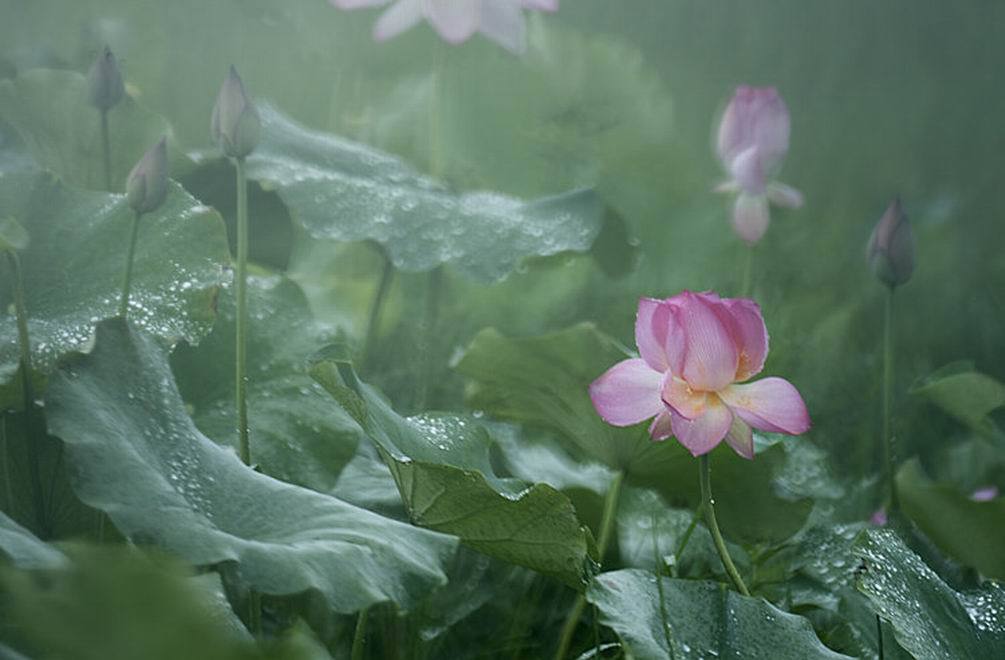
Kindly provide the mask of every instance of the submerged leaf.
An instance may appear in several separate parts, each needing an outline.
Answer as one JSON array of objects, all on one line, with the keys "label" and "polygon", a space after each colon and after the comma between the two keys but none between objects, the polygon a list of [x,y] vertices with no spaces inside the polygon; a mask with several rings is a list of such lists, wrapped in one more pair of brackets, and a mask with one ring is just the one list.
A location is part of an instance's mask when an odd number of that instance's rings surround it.
[{"label": "submerged leaf", "polygon": [[186,414],[163,351],[152,338],[117,318],[99,324],[94,351],[65,364],[53,377],[46,403],[51,430],[65,441],[77,493],[87,503],[106,512],[123,534],[137,543],[157,545],[198,566],[236,561],[242,581],[264,594],[287,595],[316,589],[336,612],[352,612],[379,602],[390,601],[406,608],[445,579],[442,566],[457,548],[455,539],[396,522],[310,490],[278,481],[244,466],[233,451],[214,444],[200,433]]},{"label": "submerged leaf", "polygon": [[391,471],[412,520],[426,527],[459,536],[466,545],[496,558],[531,568],[559,579],[577,589],[582,589],[596,568],[595,552],[589,531],[582,527],[570,499],[550,486],[542,484],[528,486],[518,481],[496,477],[489,460],[490,438],[483,428],[470,419],[449,415],[428,414],[410,418],[400,417],[371,387],[358,380],[349,362],[321,358],[312,368],[313,375],[360,424],[369,438],[376,444]]},{"label": "submerged leaf", "polygon": [[[31,233],[31,243],[21,256],[33,366],[40,374],[48,373],[60,357],[84,346],[92,339],[94,323],[117,314],[133,213],[122,195],[74,190],[62,184],[53,175],[32,170],[0,174],[0,208],[6,208]],[[157,211],[143,216],[140,222],[129,319],[167,343],[183,339],[195,344],[210,330],[214,315],[214,300],[219,287],[229,279],[224,269],[230,258],[220,215],[191,197],[178,184],[170,184],[167,200]],[[0,266],[0,409],[16,402],[14,375],[19,357],[15,317],[7,310],[12,296],[5,262]]]},{"label": "submerged leaf", "polygon": [[583,189],[530,202],[494,192],[453,193],[436,180],[419,173],[397,157],[340,137],[304,128],[265,103],[260,108],[263,141],[247,160],[247,174],[264,188],[275,190],[290,210],[291,215],[312,237],[345,241],[371,240],[383,245],[392,263],[402,271],[423,272],[447,264],[473,279],[490,282],[504,278],[524,258],[590,250],[605,221],[606,208],[595,191]]},{"label": "submerged leaf", "polygon": [[779,610],[763,599],[743,596],[717,583],[663,578],[661,590],[653,573],[635,569],[627,569],[598,575],[587,592],[587,599],[600,609],[600,622],[618,632],[638,660],[701,657],[740,658],[752,660],[837,660],[848,657],[832,651],[820,643],[807,619]]}]

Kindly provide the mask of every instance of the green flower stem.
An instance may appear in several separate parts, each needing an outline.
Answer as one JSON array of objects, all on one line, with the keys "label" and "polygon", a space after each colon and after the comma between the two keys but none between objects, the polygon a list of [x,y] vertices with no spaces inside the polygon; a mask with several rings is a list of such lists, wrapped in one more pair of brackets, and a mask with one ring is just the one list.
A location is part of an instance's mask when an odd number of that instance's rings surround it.
[{"label": "green flower stem", "polygon": [[248,321],[247,298],[248,225],[247,204],[247,186],[244,157],[235,159],[237,184],[237,261],[236,284],[236,359],[235,384],[240,458],[247,465],[251,465],[247,405],[247,329]]},{"label": "green flower stem", "polygon": [[751,595],[729,555],[717,523],[714,510],[714,501],[711,489],[710,477],[711,473],[709,455],[705,453],[699,457],[699,472],[702,500],[706,523],[712,535],[715,545],[725,569],[738,591],[745,596]]},{"label": "green flower stem", "polygon": [[883,350],[882,432],[884,447],[884,461],[885,475],[889,485],[890,493],[890,502],[889,511],[894,512],[899,510],[899,497],[895,480],[896,460],[895,439],[892,434],[891,423],[894,353],[893,342],[893,302],[894,288],[890,286],[885,301]]},{"label": "green flower stem", "polygon": [[752,276],[754,256],[754,250],[753,246],[745,246],[744,252],[745,252],[743,269],[742,282],[740,292],[740,297],[749,298],[751,294],[752,286]]},{"label": "green flower stem", "polygon": [[131,234],[123,280],[122,291],[118,314],[124,318],[128,315],[129,301],[134,259],[138,236],[141,214],[138,212],[134,214],[131,230]]},{"label": "green flower stem", "polygon": [[10,472],[9,457],[7,442],[6,427],[6,416],[0,416],[0,459],[3,463],[3,467],[2,474],[4,481],[5,488],[4,493],[4,502],[3,511],[12,511],[13,503],[14,502]]},{"label": "green flower stem", "polygon": [[366,631],[368,619],[368,609],[362,609],[358,616],[353,638],[351,650],[351,660],[361,660],[364,656],[364,650],[366,639]]},{"label": "green flower stem", "polygon": [[112,192],[111,156],[109,132],[108,111],[103,109],[100,113],[101,121],[101,132],[102,148],[103,164],[105,180],[105,187],[107,191]]},{"label": "green flower stem", "polygon": [[[657,516],[653,511],[651,522],[655,574],[659,600],[660,618],[664,636],[668,648],[672,648],[671,637],[668,622],[666,607],[665,592],[662,580],[663,578],[663,561],[660,555],[657,528]],[[697,514],[687,535],[689,536],[694,527]]]},{"label": "green flower stem", "polygon": [[[605,499],[599,535],[597,542],[598,552],[602,562],[611,538],[624,479],[624,473],[619,471],[614,476],[609,486]],[[562,628],[559,644],[554,656],[554,660],[565,660],[569,650],[578,623],[586,604],[586,598],[585,593],[580,593]]]},{"label": "green flower stem", "polygon": [[378,332],[382,310],[394,276],[394,267],[382,247],[379,251],[383,262],[382,274],[371,307],[362,354],[362,363],[365,364],[369,360],[374,349]]},{"label": "green flower stem", "polygon": [[25,303],[23,277],[19,257],[15,251],[9,250],[6,252],[13,278],[13,290],[20,356],[20,367],[23,402],[23,412],[24,428],[29,464],[29,475],[32,498],[34,503],[36,528],[43,540],[50,535],[46,518],[39,459],[35,433],[35,407],[32,380],[32,366],[30,341]]},{"label": "green flower stem", "polygon": [[416,409],[421,410],[426,407],[431,376],[434,368],[434,348],[441,304],[444,274],[443,266],[438,266],[427,274],[426,301],[426,306],[423,325],[421,369],[416,399]]}]

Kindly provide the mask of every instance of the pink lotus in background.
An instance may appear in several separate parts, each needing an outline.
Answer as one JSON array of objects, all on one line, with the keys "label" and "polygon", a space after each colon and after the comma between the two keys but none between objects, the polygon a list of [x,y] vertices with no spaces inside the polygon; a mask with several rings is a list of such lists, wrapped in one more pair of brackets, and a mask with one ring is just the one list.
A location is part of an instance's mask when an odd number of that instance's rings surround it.
[{"label": "pink lotus in background", "polygon": [[619,362],[590,385],[590,396],[601,418],[614,426],[628,426],[654,417],[648,431],[654,440],[664,440],[672,434],[695,456],[707,453],[724,439],[737,453],[749,459],[754,457],[752,427],[796,436],[811,428],[807,408],[795,387],[784,379],[773,377],[739,385],[761,371],[768,352],[768,334],[758,305],[750,299],[723,299],[713,292],[697,293],[686,291],[666,300],[640,299],[636,323],[636,341],[641,357]]},{"label": "pink lotus in background", "polygon": [[[413,27],[423,19],[427,20],[444,40],[452,44],[462,43],[478,32],[518,55],[526,51],[526,28],[522,10],[527,9],[553,12],[558,10],[559,0],[399,0],[382,14],[374,28],[374,38],[378,41],[386,41]],[[332,5],[341,9],[353,9],[387,5],[391,0],[328,0]]]},{"label": "pink lotus in background", "polygon": [[751,246],[760,240],[769,225],[769,202],[788,208],[799,208],[804,202],[800,192],[790,186],[770,180],[777,172],[789,148],[790,119],[787,107],[775,88],[759,88],[741,85],[735,92],[722,117],[717,136],[717,154],[730,179],[716,188],[718,192],[737,194],[732,219],[734,230]]},{"label": "pink lotus in background", "polygon": [[971,500],[977,502],[987,502],[996,499],[999,495],[999,489],[995,486],[988,486],[974,491],[970,497]]}]

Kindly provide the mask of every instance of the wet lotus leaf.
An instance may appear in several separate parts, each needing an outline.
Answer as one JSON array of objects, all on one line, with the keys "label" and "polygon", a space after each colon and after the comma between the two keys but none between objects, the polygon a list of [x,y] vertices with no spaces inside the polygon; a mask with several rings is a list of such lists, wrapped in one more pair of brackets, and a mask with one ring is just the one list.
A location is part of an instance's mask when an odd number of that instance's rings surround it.
[{"label": "wet lotus leaf", "polygon": [[943,367],[922,380],[912,387],[911,393],[927,399],[950,415],[978,431],[993,429],[993,422],[987,417],[991,412],[1005,405],[1005,385],[990,376],[976,371],[971,363],[959,362]]},{"label": "wet lotus leaf", "polygon": [[[20,253],[33,364],[38,373],[47,374],[62,355],[81,348],[91,340],[96,322],[117,315],[133,214],[122,195],[74,190],[59,182],[52,174],[29,170],[0,173],[0,206],[26,228],[31,240],[28,248]],[[230,278],[225,269],[230,260],[220,215],[188,195],[179,185],[171,183],[163,207],[142,217],[136,253],[129,319],[167,343],[183,339],[195,344],[210,330],[214,315],[213,304],[219,286]],[[4,259],[0,264],[0,409],[19,401],[14,378],[19,356],[16,323],[10,304],[12,299],[10,270]]]},{"label": "wet lotus leaf", "polygon": [[[103,167],[99,111],[87,102],[87,78],[77,72],[34,68],[11,80],[0,81],[0,118],[14,127],[35,160],[41,167],[51,170],[70,185],[97,190],[107,190]],[[172,137],[172,129],[164,119],[145,108],[126,93],[121,102],[108,111],[112,191],[123,191],[128,173],[145,152],[163,136]],[[171,148],[172,170],[176,179],[192,163],[182,154]]]},{"label": "wet lotus leaf", "polygon": [[106,512],[122,533],[138,544],[156,545],[197,566],[236,562],[241,579],[260,593],[282,595],[317,590],[336,612],[352,612],[385,600],[406,608],[445,579],[442,567],[456,549],[456,539],[393,521],[319,493],[273,479],[244,466],[234,452],[205,438],[190,420],[173,381],[166,354],[153,338],[118,318],[99,323],[94,351],[67,362],[52,378],[46,403],[51,431],[64,440],[76,492],[84,502]]},{"label": "wet lotus leaf", "polygon": [[954,660],[960,658],[996,658],[1005,656],[1005,592],[999,584],[992,582],[980,590],[961,593],[949,588],[892,530],[878,529],[865,531],[856,542],[855,554],[863,564],[858,580],[858,587],[871,601],[879,615],[892,623],[897,641],[918,660]]},{"label": "wet lotus leaf", "polygon": [[496,558],[531,568],[559,579],[573,587],[582,589],[597,566],[591,533],[580,524],[569,498],[546,484],[527,485],[517,480],[499,478],[491,466],[489,454],[491,438],[479,424],[470,418],[441,414],[426,414],[409,418],[399,416],[371,386],[359,381],[350,364],[336,355],[321,356],[312,369],[313,375],[360,424],[369,438],[376,444],[391,471],[412,521],[423,526],[459,536],[466,545]]},{"label": "wet lotus leaf", "polygon": [[58,550],[42,541],[26,529],[0,511],[0,556],[6,556],[14,566],[27,569],[40,568],[56,568],[62,566],[66,563],[66,557]]},{"label": "wet lotus leaf", "polygon": [[[251,456],[264,472],[275,478],[323,492],[331,491],[343,466],[352,458],[362,431],[348,415],[332,409],[330,396],[306,373],[306,361],[317,349],[334,339],[333,329],[314,320],[300,287],[280,275],[250,276],[248,284],[249,320],[248,344],[249,366],[248,401]],[[218,298],[217,321],[211,333],[196,347],[180,345],[171,356],[172,368],[181,393],[199,430],[218,443],[238,447],[234,384],[235,309],[233,287],[226,288]]]},{"label": "wet lotus leaf", "polygon": [[586,596],[600,610],[600,622],[616,631],[639,660],[661,660],[667,658],[713,657],[758,660],[836,660],[849,657],[832,651],[822,644],[807,619],[781,611],[763,599],[742,596],[719,583],[662,578],[662,595],[654,573],[636,569],[625,569],[596,576]]},{"label": "wet lotus leaf", "polygon": [[298,125],[270,105],[264,103],[259,108],[262,120],[262,142],[247,160],[248,175],[266,189],[276,190],[289,209],[293,219],[315,238],[355,241],[372,240],[382,245],[396,268],[411,272],[427,271],[448,264],[472,279],[490,282],[504,278],[523,258],[589,250],[603,227],[607,210],[595,191],[584,189],[528,202],[495,192],[454,193],[437,180],[420,173],[399,158],[366,145]]}]

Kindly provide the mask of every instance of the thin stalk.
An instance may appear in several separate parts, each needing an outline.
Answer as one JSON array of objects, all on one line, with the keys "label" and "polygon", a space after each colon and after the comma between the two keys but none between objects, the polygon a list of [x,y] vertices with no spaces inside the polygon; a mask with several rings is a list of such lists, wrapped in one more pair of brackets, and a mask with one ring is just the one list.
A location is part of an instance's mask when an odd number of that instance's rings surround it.
[{"label": "thin stalk", "polygon": [[751,294],[752,286],[752,276],[754,256],[754,248],[751,246],[745,246],[745,253],[742,278],[741,282],[740,297],[749,298]]},{"label": "thin stalk", "polygon": [[[598,552],[602,562],[613,531],[614,523],[624,479],[624,473],[619,471],[614,476],[609,486],[605,499],[599,536],[597,542]],[[568,653],[578,623],[586,604],[585,594],[580,593],[562,628],[559,644],[554,657],[555,660],[564,660]]]},{"label": "thin stalk", "polygon": [[254,637],[260,636],[262,630],[261,619],[262,611],[261,596],[259,592],[251,590],[249,594],[249,617],[250,631]]},{"label": "thin stalk", "polygon": [[131,284],[134,260],[141,214],[137,211],[134,215],[131,230],[130,241],[127,255],[126,266],[123,279],[122,291],[119,308],[119,316],[126,317],[128,313]]},{"label": "thin stalk", "polygon": [[879,615],[877,613],[876,618],[876,622],[878,638],[878,660],[884,660],[885,655],[884,650],[884,644],[882,624],[881,620]]},{"label": "thin stalk", "polygon": [[370,358],[376,342],[376,338],[379,328],[381,314],[394,274],[394,267],[382,248],[380,252],[383,263],[382,274],[372,302],[362,354],[362,363],[365,364]]},{"label": "thin stalk", "polygon": [[[652,513],[652,531],[653,549],[655,565],[655,574],[659,599],[660,617],[664,638],[667,644],[667,648],[672,650],[666,607],[664,589],[662,580],[663,576],[663,565],[659,550],[659,546],[657,530],[657,521],[656,514]],[[687,535],[689,536],[695,525],[694,519]]]},{"label": "thin stalk", "polygon": [[25,440],[28,454],[30,487],[35,509],[35,518],[38,532],[43,539],[49,536],[41,479],[41,473],[38,452],[34,430],[34,395],[32,381],[32,366],[30,342],[25,304],[23,277],[19,257],[15,251],[9,249],[6,253],[13,276],[13,290],[20,356],[20,367],[23,401],[23,413]]},{"label": "thin stalk", "polygon": [[361,660],[364,656],[364,648],[366,641],[366,632],[369,609],[364,609],[359,612],[356,624],[352,643],[351,654],[351,660]]},{"label": "thin stalk", "polygon": [[700,503],[694,512],[690,523],[685,533],[681,539],[675,552],[674,557],[675,562],[674,567],[675,577],[678,564],[691,538],[701,516],[703,504]]},{"label": "thin stalk", "polygon": [[248,225],[247,206],[247,187],[244,157],[235,159],[237,184],[237,261],[236,284],[236,351],[235,386],[240,458],[247,465],[251,465],[247,405],[247,331],[248,321],[247,298]]},{"label": "thin stalk", "polygon": [[899,510],[899,497],[895,480],[896,458],[895,440],[891,432],[891,421],[894,353],[893,342],[893,300],[894,288],[890,287],[885,300],[883,350],[882,435],[883,433],[885,474],[890,490],[890,513]]},{"label": "thin stalk", "polygon": [[4,495],[5,495],[3,511],[13,512],[13,494],[10,473],[10,465],[7,442],[6,427],[6,416],[0,417],[0,458],[3,462],[3,469],[2,473],[4,481]]},{"label": "thin stalk", "polygon": [[102,146],[103,164],[105,180],[105,189],[111,193],[112,189],[111,158],[109,132],[108,113],[107,109],[100,112],[101,122],[101,134]]},{"label": "thin stalk", "polygon": [[443,266],[438,266],[428,273],[427,277],[426,298],[426,304],[422,342],[421,361],[421,370],[416,400],[416,408],[420,410],[424,409],[427,403],[431,372],[434,368],[433,359],[435,341],[441,303],[440,304],[443,280]]},{"label": "thin stalk", "polygon": [[712,535],[715,545],[725,569],[738,591],[745,596],[749,596],[750,594],[739,573],[732,561],[724,542],[717,523],[714,510],[714,501],[711,490],[710,475],[711,471],[708,453],[699,456],[699,471],[701,491],[706,523]]}]

